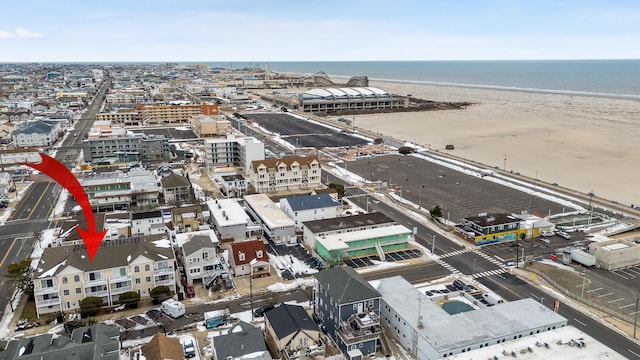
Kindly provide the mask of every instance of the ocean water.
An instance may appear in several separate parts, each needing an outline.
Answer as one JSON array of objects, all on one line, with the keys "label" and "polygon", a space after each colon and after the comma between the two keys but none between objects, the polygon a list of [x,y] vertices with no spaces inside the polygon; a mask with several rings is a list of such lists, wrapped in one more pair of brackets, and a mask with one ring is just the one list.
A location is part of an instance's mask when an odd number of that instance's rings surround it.
[{"label": "ocean water", "polygon": [[640,99],[640,60],[537,60],[535,61],[386,61],[328,62],[217,62],[206,63],[211,67],[234,68],[257,66],[263,68],[269,64],[270,71],[281,73],[313,74],[322,71],[331,76],[343,77],[366,76],[371,80],[378,80],[432,84],[466,86],[558,93],[591,95]]}]

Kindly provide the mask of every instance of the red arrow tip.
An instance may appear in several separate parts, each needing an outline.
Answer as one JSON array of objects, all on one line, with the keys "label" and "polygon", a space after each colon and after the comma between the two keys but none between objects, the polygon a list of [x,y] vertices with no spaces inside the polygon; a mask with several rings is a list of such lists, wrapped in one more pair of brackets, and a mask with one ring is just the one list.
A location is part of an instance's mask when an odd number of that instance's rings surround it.
[{"label": "red arrow tip", "polygon": [[91,232],[78,227],[77,229],[87,249],[90,261],[92,261],[103,239],[107,232],[106,229],[100,232]]}]

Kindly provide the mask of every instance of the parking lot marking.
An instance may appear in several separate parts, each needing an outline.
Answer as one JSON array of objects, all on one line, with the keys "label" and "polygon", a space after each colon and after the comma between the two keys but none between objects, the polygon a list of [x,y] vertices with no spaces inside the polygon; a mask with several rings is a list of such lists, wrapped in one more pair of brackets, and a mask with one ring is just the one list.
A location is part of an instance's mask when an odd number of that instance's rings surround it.
[{"label": "parking lot marking", "polygon": [[600,298],[608,296],[614,294],[613,292],[608,292],[610,293],[600,295],[596,297]]},{"label": "parking lot marking", "polygon": [[640,311],[638,311],[630,313],[630,315],[634,315],[638,313],[640,313]]},{"label": "parking lot marking", "polygon": [[[589,293],[601,290],[602,288],[603,290],[603,287],[599,287],[599,288],[588,290],[587,293]],[[578,287],[580,287],[583,285],[578,285]]]},{"label": "parking lot marking", "polygon": [[620,298],[615,300],[609,301],[608,302],[609,304],[619,301],[624,300],[624,298]]},{"label": "parking lot marking", "polygon": [[627,269],[624,269],[619,271],[621,272],[628,276],[632,279],[636,278],[636,276],[631,273],[627,272]]},{"label": "parking lot marking", "polygon": [[618,308],[619,309],[621,309],[637,305],[634,303],[630,303],[632,304],[625,305]]},{"label": "parking lot marking", "polygon": [[626,270],[632,273],[640,275],[640,271],[638,271],[638,269],[634,267],[630,268],[627,268]]},{"label": "parking lot marking", "polygon": [[630,279],[620,274],[616,271],[612,271],[612,273],[627,280],[628,280]]}]

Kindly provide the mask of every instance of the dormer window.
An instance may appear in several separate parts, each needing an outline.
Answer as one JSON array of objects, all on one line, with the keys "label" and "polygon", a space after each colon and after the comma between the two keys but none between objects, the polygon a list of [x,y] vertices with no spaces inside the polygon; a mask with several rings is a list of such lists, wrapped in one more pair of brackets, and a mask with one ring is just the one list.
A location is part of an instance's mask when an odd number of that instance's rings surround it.
[{"label": "dormer window", "polygon": [[239,252],[238,257],[240,261],[244,261],[245,259],[245,254],[241,252]]},{"label": "dormer window", "polygon": [[257,250],[256,253],[256,257],[258,258],[262,258],[263,256],[263,251],[261,250]]}]

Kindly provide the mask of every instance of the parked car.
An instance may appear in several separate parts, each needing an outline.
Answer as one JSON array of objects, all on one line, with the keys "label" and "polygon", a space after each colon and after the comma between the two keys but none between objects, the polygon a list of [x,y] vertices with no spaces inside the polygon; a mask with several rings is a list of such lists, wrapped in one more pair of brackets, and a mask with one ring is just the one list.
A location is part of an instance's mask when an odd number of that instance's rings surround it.
[{"label": "parked car", "polygon": [[466,284],[460,280],[455,280],[452,285],[458,290],[463,290]]},{"label": "parked car", "polygon": [[567,233],[563,231],[559,231],[555,234],[562,238],[566,240],[570,240],[571,238],[570,234]]},{"label": "parked car", "polygon": [[264,316],[265,313],[275,308],[274,307],[274,306],[270,304],[266,305],[264,305],[259,307],[254,310],[254,314],[256,317],[260,317]]},{"label": "parked car", "polygon": [[189,342],[184,344],[184,354],[186,358],[190,358],[195,357],[196,353],[195,347],[193,343],[193,341],[189,341]]},{"label": "parked car", "polygon": [[547,230],[543,230],[540,232],[541,236],[548,237],[552,236],[555,234],[551,231]]},{"label": "parked car", "polygon": [[192,286],[188,286],[186,289],[186,294],[188,298],[192,298],[195,297],[195,291],[193,287]]}]

